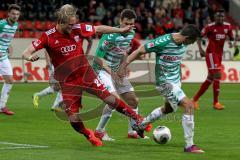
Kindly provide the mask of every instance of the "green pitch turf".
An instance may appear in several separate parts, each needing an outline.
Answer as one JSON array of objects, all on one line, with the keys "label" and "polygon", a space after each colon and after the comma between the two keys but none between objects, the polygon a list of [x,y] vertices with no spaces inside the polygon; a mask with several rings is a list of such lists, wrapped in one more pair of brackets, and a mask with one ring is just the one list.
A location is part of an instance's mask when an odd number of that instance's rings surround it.
[{"label": "green pitch turf", "polygon": [[[206,153],[201,155],[187,154],[183,152],[183,147],[184,143],[181,122],[181,109],[164,119],[154,123],[154,127],[161,125],[165,125],[170,128],[172,135],[172,139],[167,145],[160,145],[155,143],[152,139],[146,140],[132,140],[127,139],[127,119],[118,113],[114,114],[107,128],[108,134],[117,140],[114,142],[104,142],[104,146],[99,148],[93,147],[90,144],[84,137],[75,132],[67,122],[59,119],[49,110],[56,95],[47,96],[41,99],[40,108],[36,109],[33,108],[31,96],[35,92],[45,88],[48,84],[39,84],[15,84],[11,93],[8,104],[9,108],[17,113],[13,116],[7,116],[0,113],[0,160],[101,160],[147,160],[151,159],[164,160],[188,160],[192,159],[197,160],[227,160],[240,159],[240,126],[239,128],[240,120],[240,98],[240,88],[239,84],[228,84],[222,85],[220,98],[221,102],[226,105],[226,109],[222,111],[213,110],[211,106],[212,102],[212,88],[200,99],[200,110],[196,111],[195,116],[195,143],[200,147],[204,149]],[[163,99],[155,90],[153,85],[136,85],[135,88],[140,99],[140,109],[142,114],[146,115],[156,107],[163,104]],[[87,112],[101,104],[96,98],[86,95],[83,99],[84,108],[83,112]],[[197,90],[200,84],[184,84],[183,89],[190,98]],[[99,118],[95,118],[87,121],[86,123],[88,127],[94,129],[98,122]],[[151,133],[146,134],[151,137]]]}]

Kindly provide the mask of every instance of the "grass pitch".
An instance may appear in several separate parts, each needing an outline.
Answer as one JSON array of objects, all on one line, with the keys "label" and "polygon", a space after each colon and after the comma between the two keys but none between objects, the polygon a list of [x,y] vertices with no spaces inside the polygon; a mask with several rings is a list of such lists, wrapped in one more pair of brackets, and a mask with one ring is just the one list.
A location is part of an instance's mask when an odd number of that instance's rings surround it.
[{"label": "grass pitch", "polygon": [[[56,95],[47,96],[41,99],[39,109],[33,109],[31,94],[46,87],[48,85],[35,83],[33,84],[15,84],[10,95],[8,107],[17,113],[13,116],[6,116],[0,113],[0,160],[96,160],[122,160],[126,159],[137,160],[155,159],[182,160],[198,159],[225,160],[239,159],[240,141],[240,129],[239,125],[240,119],[239,93],[240,88],[239,84],[225,84],[221,86],[220,102],[226,105],[226,109],[222,111],[217,111],[212,109],[212,88],[210,88],[200,100],[200,110],[195,112],[195,143],[200,147],[205,150],[205,154],[199,155],[187,154],[183,152],[184,139],[183,138],[183,132],[181,124],[181,109],[164,119],[154,123],[154,127],[161,125],[165,125],[170,128],[172,135],[172,139],[168,144],[162,145],[157,144],[151,139],[147,140],[139,139],[140,140],[127,139],[127,119],[121,115],[115,112],[107,128],[108,134],[117,140],[114,142],[104,142],[104,147],[92,147],[88,141],[73,130],[68,122],[58,119],[50,109]],[[155,108],[163,104],[163,99],[155,90],[153,85],[136,85],[135,89],[140,99],[140,111],[143,115],[147,115]],[[84,113],[92,108],[96,108],[102,102],[94,98],[87,95],[83,98]],[[186,94],[190,97],[198,90],[200,84],[183,84],[183,88]],[[94,129],[98,123],[99,117],[86,122],[87,127]],[[148,136],[152,137],[151,133],[147,133]]]}]

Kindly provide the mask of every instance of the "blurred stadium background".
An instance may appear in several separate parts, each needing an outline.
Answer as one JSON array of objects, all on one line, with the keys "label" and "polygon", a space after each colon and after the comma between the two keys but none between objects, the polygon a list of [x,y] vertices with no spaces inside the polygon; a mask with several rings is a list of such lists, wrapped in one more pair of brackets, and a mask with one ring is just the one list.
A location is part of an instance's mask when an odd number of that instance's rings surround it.
[{"label": "blurred stadium background", "polygon": [[240,21],[236,11],[240,10],[239,0],[131,0],[127,1],[109,0],[41,0],[43,1],[35,0],[1,0],[0,9],[0,18],[4,18],[6,16],[8,4],[17,3],[22,7],[22,14],[20,21],[19,31],[16,35],[16,38],[37,38],[41,32],[50,29],[54,24],[54,11],[64,4],[70,3],[79,8],[79,18],[81,22],[87,22],[96,25],[104,24],[107,25],[114,26],[118,25],[120,13],[123,8],[134,8],[137,14],[138,18],[136,25],[137,38],[142,39],[150,39],[163,34],[178,31],[186,24],[191,23],[198,25],[200,29],[206,24],[213,21],[215,11],[220,8],[224,8],[226,12],[226,20],[236,27]]},{"label": "blurred stadium background", "polygon": [[[34,81],[35,82],[45,82],[48,80],[48,76],[45,67],[44,59],[32,64],[24,62],[21,58],[21,54],[28,44],[34,39],[38,38],[42,32],[47,30],[55,25],[54,11],[62,5],[68,3],[72,4],[79,8],[78,14],[80,22],[89,23],[95,25],[105,24],[103,25],[117,26],[119,21],[120,12],[125,8],[133,8],[136,12],[138,18],[136,22],[136,38],[140,40],[143,44],[147,40],[155,38],[166,33],[177,32],[185,25],[190,23],[194,23],[201,29],[208,23],[214,21],[214,12],[220,8],[224,8],[226,15],[226,21],[232,24],[234,28],[234,33],[237,40],[239,40],[238,31],[238,26],[240,23],[238,12],[240,9],[240,0],[131,0],[127,1],[109,0],[28,0],[1,0],[0,7],[0,18],[5,18],[7,13],[7,8],[10,3],[18,3],[22,8],[22,14],[19,23],[19,28],[12,43],[13,45],[14,53],[11,60],[14,70],[14,80],[18,82]],[[183,65],[183,82],[202,82],[206,76],[205,62],[203,60],[200,56],[197,44],[188,46]],[[148,54],[150,55],[145,55],[145,63],[139,62],[141,64],[131,66],[130,79],[135,82],[153,82],[154,78],[154,66],[154,55]],[[223,72],[226,72],[223,82],[239,83],[240,82],[238,62],[232,62],[235,48],[230,48],[225,42],[223,61]],[[100,35],[94,37],[94,39],[90,55],[94,55]],[[45,54],[40,54],[43,59]],[[139,70],[139,65],[143,69]],[[204,69],[199,71],[199,67]],[[84,45],[85,50],[87,45]],[[192,60],[198,60],[195,62]],[[138,78],[144,75],[144,77]],[[205,42],[207,45],[207,40]]]}]

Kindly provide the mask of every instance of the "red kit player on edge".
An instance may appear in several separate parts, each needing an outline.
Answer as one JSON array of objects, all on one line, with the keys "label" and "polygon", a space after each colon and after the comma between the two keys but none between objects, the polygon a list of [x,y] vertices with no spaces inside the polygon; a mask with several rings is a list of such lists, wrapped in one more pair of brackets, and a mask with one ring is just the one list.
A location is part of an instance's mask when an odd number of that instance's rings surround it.
[{"label": "red kit player on edge", "polygon": [[[33,53],[43,48],[45,48],[48,52],[55,69],[55,79],[58,80],[62,91],[65,108],[64,108],[72,126],[76,131],[82,134],[95,146],[102,146],[102,141],[94,136],[94,132],[92,130],[85,128],[82,120],[79,114],[79,108],[82,108],[81,103],[82,91],[87,91],[87,92],[97,96],[110,106],[114,106],[117,111],[134,119],[138,124],[142,121],[142,117],[138,115],[127,105],[121,100],[110,94],[102,83],[102,82],[98,80],[93,70],[89,64],[83,52],[82,45],[83,39],[92,36],[97,32],[104,33],[122,33],[127,32],[131,29],[131,25],[124,28],[118,28],[106,26],[93,26],[85,24],[77,24],[76,10],[73,6],[66,4],[57,11],[57,26],[43,33],[40,38],[32,43],[23,53],[24,59],[32,62],[38,60],[39,57]],[[142,138],[144,133],[139,133]]]},{"label": "red kit player on edge", "polygon": [[[205,53],[201,45],[201,40],[198,41],[198,45],[200,52],[201,56],[205,56],[206,58],[206,62],[208,69],[208,74],[207,78],[202,84],[199,90],[195,96],[193,97],[193,101],[195,109],[198,109],[199,107],[198,103],[198,99],[202,96],[211,84],[213,83],[213,94],[214,98],[213,103],[213,108],[217,110],[221,110],[225,107],[221,104],[220,104],[218,99],[220,90],[221,69],[223,52],[224,43],[228,35],[230,41],[234,41],[233,40],[233,36],[232,27],[229,23],[225,22],[224,21],[224,10],[221,9],[216,12],[215,17],[215,22],[208,24],[202,31],[202,37],[206,36],[209,40],[209,42]],[[228,43],[232,48],[232,42]]]}]

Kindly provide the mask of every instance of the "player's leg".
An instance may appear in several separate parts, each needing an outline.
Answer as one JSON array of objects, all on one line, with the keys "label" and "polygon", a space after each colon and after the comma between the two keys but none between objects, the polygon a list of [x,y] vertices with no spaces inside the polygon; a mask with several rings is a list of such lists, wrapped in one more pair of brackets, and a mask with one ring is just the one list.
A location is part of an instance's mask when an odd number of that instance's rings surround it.
[{"label": "player's leg", "polygon": [[[185,152],[196,153],[203,153],[203,151],[194,145],[193,139],[194,133],[194,107],[192,101],[188,98],[187,98],[185,94],[181,88],[181,84],[175,84],[167,83],[169,84],[164,84],[157,87],[159,88],[157,88],[163,96],[164,96],[171,106],[171,107],[175,112],[177,110],[178,106],[182,106],[184,109],[184,111],[182,117],[182,123],[184,134],[185,141],[186,145],[185,144],[184,150]],[[169,105],[165,105],[165,110],[162,110],[163,114],[163,115],[167,113],[172,112],[172,110],[167,110],[171,108],[170,107]]]},{"label": "player's leg", "polygon": [[[120,94],[122,98],[132,109],[137,115],[138,113],[138,99],[134,91],[133,90],[133,86],[132,89],[131,88],[127,88],[127,86],[125,86],[125,91],[129,90],[128,92],[124,92]],[[128,131],[128,138],[139,138],[138,134],[133,130],[131,124],[133,124],[134,123],[132,118],[129,118]],[[124,91],[123,87],[120,88]],[[133,91],[130,91],[131,89]]]},{"label": "player's leg", "polygon": [[162,119],[168,114],[173,112],[174,111],[169,102],[167,100],[164,105],[154,109],[147,117],[145,117],[142,123],[142,125],[150,124],[156,121],[157,120]]},{"label": "player's leg", "polygon": [[206,91],[212,83],[213,81],[213,70],[215,69],[215,65],[213,53],[207,53],[206,56],[206,62],[208,70],[208,75],[207,79],[203,82],[200,88],[193,98],[193,102],[194,106],[195,109],[199,109],[198,101],[199,99]]},{"label": "player's leg", "polygon": [[52,66],[48,69],[49,73],[49,87],[48,87],[44,89],[39,92],[34,93],[32,97],[33,99],[33,104],[35,108],[38,108],[39,104],[39,102],[40,98],[41,98],[47,95],[55,93],[56,89],[55,88],[56,84],[58,84],[58,80],[57,82],[54,78],[54,70],[51,68],[54,66]]},{"label": "player's leg", "polygon": [[57,94],[54,102],[51,108],[51,110],[56,110],[60,109],[59,106],[59,105],[63,100],[62,96],[62,92],[61,92],[59,83],[57,81],[53,83],[52,82],[52,86],[55,92],[57,92]]},{"label": "player's leg", "polygon": [[32,97],[33,99],[33,104],[35,108],[38,108],[39,106],[39,101],[41,97],[42,99],[42,97],[47,95],[52,94],[54,93],[54,89],[50,86],[48,86],[48,87],[38,92],[34,93]]},{"label": "player's leg", "polygon": [[220,71],[218,72],[214,75],[213,88],[213,94],[214,98],[213,103],[213,108],[219,110],[220,110],[224,109],[224,105],[222,105],[219,101],[218,96],[219,98],[220,86],[221,73]]},{"label": "player's leg", "polygon": [[63,100],[61,91],[57,91],[57,94],[53,104],[51,108],[52,111],[56,110],[56,111],[60,109],[61,108],[59,108],[61,103]]},{"label": "player's leg", "polygon": [[12,88],[13,82],[13,76],[12,68],[11,64],[7,58],[6,60],[0,61],[0,73],[2,76],[4,80],[4,81],[1,93],[0,102],[0,112],[5,114],[8,115],[12,115],[15,113],[11,111],[6,107],[6,104],[8,100],[9,94]]},{"label": "player's leg", "polygon": [[193,141],[194,135],[194,126],[195,128],[194,121],[194,107],[192,102],[189,98],[185,97],[181,100],[180,105],[181,106],[182,106],[184,110],[182,117],[182,124],[184,132],[184,136],[186,145],[185,144],[184,150],[185,152],[194,153],[204,153],[204,151],[196,146]]},{"label": "player's leg", "polygon": [[68,116],[70,123],[74,130],[81,134],[83,134],[92,145],[97,146],[102,146],[102,143],[100,139],[96,138],[93,131],[85,127],[85,126],[81,118],[79,113],[79,109],[82,108],[81,103],[82,91],[79,85],[69,84],[63,84],[62,82],[61,86],[63,99],[63,108],[66,113]]},{"label": "player's leg", "polygon": [[209,73],[208,77],[207,78],[202,84],[200,87],[200,88],[193,98],[193,102],[194,106],[195,109],[199,109],[199,105],[198,102],[199,98],[203,95],[212,83],[213,81],[213,76]]},{"label": "player's leg", "polygon": [[220,91],[220,87],[221,73],[221,67],[222,57],[221,55],[223,54],[218,54],[220,55],[217,55],[215,59],[217,59],[214,61],[216,61],[214,73],[213,78],[214,79],[213,82],[213,98],[214,96],[213,104],[213,108],[217,110],[221,110],[224,109],[224,105],[220,104],[218,99]]},{"label": "player's leg", "polygon": [[[138,113],[138,103],[139,101],[134,91],[134,89],[130,82],[125,78],[124,78],[121,85],[116,84],[117,91],[122,98],[133,110],[137,115]],[[141,138],[138,135],[138,133],[132,129],[132,125],[134,122],[135,121],[131,118],[129,118],[128,133],[128,138]],[[151,129],[151,126],[149,126],[150,128],[147,129],[150,129],[146,131],[148,131],[152,130]],[[144,137],[147,138],[149,137]]]},{"label": "player's leg", "polygon": [[[133,118],[137,123],[138,124],[142,121],[142,117],[134,112],[131,108],[120,99],[117,97],[111,94],[105,87],[99,79],[98,79],[93,70],[90,66],[86,71],[85,75],[83,78],[83,82],[84,82],[83,86],[85,87],[84,90],[94,95],[95,95],[101,99],[106,103],[113,109],[115,109],[120,113],[124,114],[126,116]],[[140,135],[143,136],[144,138],[144,135]]]},{"label": "player's leg", "polygon": [[[111,138],[107,133],[105,127],[106,129],[107,124],[111,118],[112,117],[112,113],[114,110],[106,104],[103,110],[102,115],[98,124],[96,128],[95,133],[96,137],[97,137],[103,140],[108,141],[113,141],[116,139]],[[101,70],[98,75],[98,77],[105,86],[109,92],[117,97],[118,97],[118,95],[115,88],[114,84],[112,80],[111,75],[109,75],[106,71],[102,70]]]}]

